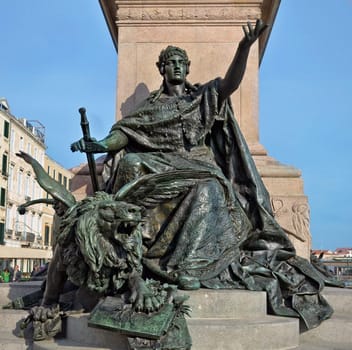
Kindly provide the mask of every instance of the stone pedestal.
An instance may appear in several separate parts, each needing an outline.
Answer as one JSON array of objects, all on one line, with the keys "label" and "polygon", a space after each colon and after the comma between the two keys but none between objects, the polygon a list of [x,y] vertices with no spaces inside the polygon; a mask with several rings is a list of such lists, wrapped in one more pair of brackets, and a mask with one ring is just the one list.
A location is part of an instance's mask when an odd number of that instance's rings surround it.
[{"label": "stone pedestal", "polygon": [[[242,26],[251,21],[254,25],[257,18],[262,18],[265,23],[273,24],[280,1],[276,0],[118,0],[100,0],[101,5],[115,45],[118,52],[118,62],[117,119],[126,115],[152,91],[159,88],[162,80],[155,63],[161,50],[170,44],[185,48],[191,61],[191,71],[187,79],[192,83],[206,82],[219,76],[224,76],[243,34]],[[267,152],[259,142],[258,119],[258,70],[270,33],[270,27],[251,48],[246,72],[240,87],[232,97],[235,114],[260,171],[271,195],[273,207],[279,222],[291,237],[299,255],[309,257],[310,245],[308,201],[303,192],[303,182],[299,171],[291,167],[284,166],[267,156]]]},{"label": "stone pedestal", "polygon": [[[193,339],[192,350],[237,349],[256,350],[263,349],[282,350],[286,349],[303,350],[329,350],[334,349],[351,350],[352,336],[351,330],[352,324],[352,289],[325,288],[323,295],[334,308],[334,313],[331,319],[325,321],[318,327],[299,335],[298,320],[293,318],[266,316],[266,297],[264,292],[258,292],[239,290],[201,290],[189,292],[190,298],[187,302],[192,308],[192,318],[187,320]],[[28,339],[20,338],[15,336],[19,331],[20,320],[27,316],[29,312],[22,310],[4,310],[0,309],[0,350],[7,350],[111,350],[127,350],[127,343],[124,337],[114,332],[91,328],[87,326],[88,314],[73,314],[67,318],[67,337],[46,341],[41,341],[33,343]],[[22,286],[18,283],[6,284],[1,284],[0,305],[6,304],[15,297],[22,296],[31,291],[34,286],[34,282],[30,288]],[[36,290],[41,286],[37,283]],[[31,282],[21,283],[26,285]]]}]

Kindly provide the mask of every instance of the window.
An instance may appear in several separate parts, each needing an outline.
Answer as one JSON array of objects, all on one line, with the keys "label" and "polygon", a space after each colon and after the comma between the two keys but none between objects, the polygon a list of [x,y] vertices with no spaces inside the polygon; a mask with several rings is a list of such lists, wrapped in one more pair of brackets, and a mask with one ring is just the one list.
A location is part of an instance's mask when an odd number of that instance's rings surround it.
[{"label": "window", "polygon": [[68,189],[67,186],[67,177],[65,176],[63,176],[63,184],[66,189]]},{"label": "window", "polygon": [[17,189],[17,193],[20,194],[22,194],[22,189],[23,175],[23,171],[24,170],[20,169],[18,175]]},{"label": "window", "polygon": [[32,231],[34,234],[35,232],[38,237],[40,236],[39,231],[37,231],[38,223],[38,216],[33,213],[32,212],[33,217],[32,215]]},{"label": "window", "polygon": [[5,175],[6,177],[7,173],[7,166],[8,156],[5,152],[2,157],[2,175]]},{"label": "window", "polygon": [[8,187],[9,191],[12,191],[13,189],[13,179],[14,169],[14,165],[12,164],[10,164],[9,169],[8,183]]},{"label": "window", "polygon": [[34,198],[36,197],[35,189],[36,191],[36,181],[34,177],[32,179],[32,191],[31,195],[33,199]]},{"label": "window", "polygon": [[47,170],[48,175],[50,175],[50,165],[49,167],[48,165]]},{"label": "window", "polygon": [[[26,175],[25,181],[25,185],[24,192],[26,197],[29,197],[30,193],[30,175],[28,172]],[[30,198],[26,198],[26,200],[30,200]]]},{"label": "window", "polygon": [[0,110],[7,111],[8,111],[8,105],[7,107],[6,102],[1,101],[0,104]]},{"label": "window", "polygon": [[27,152],[30,156],[31,152],[31,145],[29,141],[27,144]]},{"label": "window", "polygon": [[30,219],[30,232],[34,233],[34,215],[36,215],[32,212]]},{"label": "window", "polygon": [[61,185],[62,183],[62,174],[60,173],[58,173],[58,181]]},{"label": "window", "polygon": [[13,207],[7,207],[6,212],[7,212],[6,217],[6,229],[8,230],[12,230],[13,228],[13,208],[15,207],[11,206]]},{"label": "window", "polygon": [[48,246],[49,244],[50,231],[50,227],[47,225],[45,225],[45,234],[44,241],[44,245]]},{"label": "window", "polygon": [[35,182],[35,186],[37,195],[34,197],[39,198],[43,196],[43,191],[41,187]]},{"label": "window", "polygon": [[25,240],[27,240],[27,231],[28,233],[27,226],[27,222],[28,212],[26,212],[23,216],[22,214],[23,222],[23,235]]},{"label": "window", "polygon": [[37,220],[37,226],[36,230],[39,234],[42,239],[42,237],[41,230],[42,222],[40,214]]},{"label": "window", "polygon": [[4,222],[0,222],[0,244],[3,245],[4,245],[4,238],[5,226]]},{"label": "window", "polygon": [[6,190],[5,188],[1,188],[0,193],[0,206],[3,206],[4,207],[6,203]]},{"label": "window", "polygon": [[5,120],[4,123],[4,137],[7,138],[9,137],[9,126],[10,126],[9,122]]},{"label": "window", "polygon": [[24,147],[24,141],[23,137],[20,137],[19,148],[20,152],[21,151],[25,150],[23,149]]},{"label": "window", "polygon": [[12,127],[11,131],[10,142],[10,150],[13,152],[15,152],[15,131]]}]

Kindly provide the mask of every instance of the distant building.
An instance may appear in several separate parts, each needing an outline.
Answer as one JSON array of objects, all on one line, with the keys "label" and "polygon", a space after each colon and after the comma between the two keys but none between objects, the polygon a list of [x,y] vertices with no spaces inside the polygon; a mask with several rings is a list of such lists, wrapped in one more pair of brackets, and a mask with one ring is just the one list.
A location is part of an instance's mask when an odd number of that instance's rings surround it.
[{"label": "distant building", "polygon": [[51,245],[52,241],[52,230],[54,211],[51,206],[44,204],[38,204],[28,207],[24,216],[18,213],[18,206],[30,200],[49,197],[47,193],[37,184],[33,170],[24,160],[16,156],[16,152],[23,151],[29,154],[38,161],[49,174],[68,188],[73,174],[46,155],[45,134],[45,128],[39,121],[22,118],[17,118],[11,114],[8,102],[4,99],[0,99],[0,158],[1,164],[0,187],[0,269],[9,265],[19,265],[22,272],[30,272],[35,264],[42,264],[52,257]]},{"label": "distant building", "polygon": [[[72,189],[71,188],[71,182],[74,175],[70,170],[64,168],[58,163],[51,158],[45,154],[44,163],[44,167],[49,175],[61,184],[68,190]],[[53,214],[54,212],[52,206],[48,205],[43,205],[43,215],[42,219],[43,225],[42,235],[43,239],[43,245],[47,248],[51,247],[53,242]],[[50,198],[50,195],[46,193],[46,198]]]},{"label": "distant building", "polygon": [[343,247],[338,249],[337,247],[335,251],[327,250],[312,250],[313,255],[320,259],[323,264],[328,267],[328,268],[337,279],[342,280],[350,284],[352,283],[352,247]]},{"label": "distant building", "polygon": [[1,163],[0,188],[0,244],[3,244],[4,240],[5,229],[6,219],[6,203],[7,199],[8,177],[8,167],[10,148],[10,125],[9,106],[6,100],[0,98],[0,151],[1,155],[0,159]]},{"label": "distant building", "polygon": [[324,257],[330,256],[334,254],[334,252],[330,250],[312,250],[311,254],[317,257],[321,256],[325,256]]},{"label": "distant building", "polygon": [[336,248],[335,253],[334,251],[335,255],[337,255],[341,257],[347,257],[352,258],[352,248],[350,247],[348,248]]}]

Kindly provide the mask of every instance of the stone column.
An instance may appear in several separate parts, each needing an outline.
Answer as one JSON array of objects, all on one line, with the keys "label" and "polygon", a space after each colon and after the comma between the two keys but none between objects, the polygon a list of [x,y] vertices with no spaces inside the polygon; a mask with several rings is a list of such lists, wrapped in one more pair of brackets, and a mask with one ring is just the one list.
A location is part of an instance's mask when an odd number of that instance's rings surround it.
[{"label": "stone column", "polygon": [[[100,0],[103,11],[118,53],[118,62],[117,119],[126,115],[152,91],[159,88],[162,80],[155,64],[161,50],[169,44],[185,48],[191,61],[191,71],[187,79],[192,83],[203,83],[225,74],[243,34],[242,26],[249,21],[254,25],[257,18],[262,18],[265,23],[273,24],[280,1],[276,0],[111,0]],[[303,183],[300,172],[296,169],[282,165],[268,156],[266,151],[259,141],[258,118],[258,73],[260,61],[263,55],[270,32],[270,28],[251,49],[246,72],[240,88],[232,97],[235,114],[257,164],[258,168],[271,195],[273,208],[277,219],[290,236],[296,247],[299,255],[308,257],[310,248],[309,211],[307,200],[303,192]]]}]

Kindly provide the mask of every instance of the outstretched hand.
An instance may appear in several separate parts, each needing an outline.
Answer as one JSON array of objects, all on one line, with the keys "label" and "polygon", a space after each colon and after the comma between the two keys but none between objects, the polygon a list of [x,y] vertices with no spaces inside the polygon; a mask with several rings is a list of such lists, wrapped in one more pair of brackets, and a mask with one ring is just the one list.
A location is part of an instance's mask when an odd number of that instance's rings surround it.
[{"label": "outstretched hand", "polygon": [[219,92],[218,105],[221,106],[224,101],[235,91],[237,90],[243,78],[246,66],[251,45],[256,41],[265,30],[268,26],[261,21],[263,20],[257,19],[255,29],[249,21],[246,26],[243,26],[244,36],[240,43],[238,47],[234,58],[229,67],[224,79],[221,80],[219,88]]},{"label": "outstretched hand", "polygon": [[242,26],[244,33],[244,37],[241,42],[242,45],[251,46],[260,36],[266,29],[268,25],[264,23],[261,19],[257,19],[256,24],[254,29],[252,25],[250,22],[247,22],[247,26]]}]

